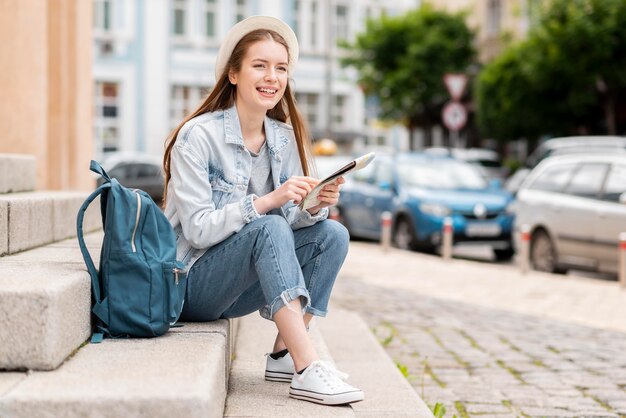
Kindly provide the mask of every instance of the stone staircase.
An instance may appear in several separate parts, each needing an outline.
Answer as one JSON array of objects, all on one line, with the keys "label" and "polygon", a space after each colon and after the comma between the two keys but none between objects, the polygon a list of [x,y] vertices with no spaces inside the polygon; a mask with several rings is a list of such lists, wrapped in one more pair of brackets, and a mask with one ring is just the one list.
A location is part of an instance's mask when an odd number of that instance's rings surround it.
[{"label": "stone staircase", "polygon": [[[184,325],[159,338],[106,340],[99,344],[85,344],[90,335],[90,281],[75,236],[76,213],[89,193],[35,191],[35,161],[32,156],[0,155],[0,418],[75,417],[293,417],[297,416],[428,417],[432,415],[401,375],[359,318],[350,312],[339,313],[336,320],[322,322],[310,332],[323,356],[357,377],[353,382],[366,390],[367,400],[350,407],[323,407],[287,398],[287,386],[263,381],[264,357],[259,347],[270,347],[274,325],[253,315],[238,320]],[[97,266],[102,238],[99,202],[94,202],[85,217],[86,242]]]}]

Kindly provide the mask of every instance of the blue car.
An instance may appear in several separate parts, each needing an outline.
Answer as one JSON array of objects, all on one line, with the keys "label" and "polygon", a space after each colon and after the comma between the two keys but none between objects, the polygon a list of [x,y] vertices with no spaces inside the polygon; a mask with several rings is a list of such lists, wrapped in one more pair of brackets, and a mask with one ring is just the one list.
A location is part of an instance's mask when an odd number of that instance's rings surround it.
[{"label": "blue car", "polygon": [[392,215],[392,240],[398,248],[435,252],[442,243],[442,228],[446,217],[451,218],[454,232],[454,243],[477,243],[491,245],[497,260],[510,260],[513,256],[512,233],[513,215],[510,206],[513,198],[510,193],[494,184],[489,184],[474,166],[450,157],[416,153],[406,153],[393,157],[379,156],[365,169],[354,173],[353,180],[343,188],[338,206],[339,218],[349,230],[352,236],[379,240],[381,233],[381,214],[388,210]]}]

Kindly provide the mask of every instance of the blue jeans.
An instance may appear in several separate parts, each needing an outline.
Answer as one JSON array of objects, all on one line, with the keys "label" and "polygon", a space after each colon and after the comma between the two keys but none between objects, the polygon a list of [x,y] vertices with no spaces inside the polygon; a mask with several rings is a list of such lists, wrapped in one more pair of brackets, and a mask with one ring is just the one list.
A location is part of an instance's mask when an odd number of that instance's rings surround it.
[{"label": "blue jeans", "polygon": [[209,321],[221,318],[233,318],[243,316],[258,310],[265,319],[272,319],[277,311],[293,300],[300,298],[304,311],[317,316],[325,316],[333,284],[347,254],[349,237],[347,230],[338,222],[327,220],[294,231],[283,217],[275,215],[266,215],[247,224],[238,232],[211,248],[196,261],[188,273],[186,297],[181,317],[183,321]]}]

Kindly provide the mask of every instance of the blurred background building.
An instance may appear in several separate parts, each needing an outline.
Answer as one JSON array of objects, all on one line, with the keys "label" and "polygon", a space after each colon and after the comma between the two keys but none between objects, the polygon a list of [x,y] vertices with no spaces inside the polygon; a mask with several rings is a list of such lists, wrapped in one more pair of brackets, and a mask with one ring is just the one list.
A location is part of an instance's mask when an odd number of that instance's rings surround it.
[{"label": "blurred background building", "polygon": [[537,7],[541,0],[439,0],[432,3],[437,7],[452,13],[463,11],[467,12],[467,25],[476,32],[476,45],[480,63],[485,63],[499,55],[508,41],[524,38],[533,21]]},{"label": "blurred background building", "polygon": [[356,33],[364,30],[366,18],[389,14],[399,14],[420,4],[415,0],[402,0],[391,3],[377,0],[151,0],[93,0],[93,17],[94,133],[97,155],[113,151],[136,151],[162,155],[164,138],[190,112],[195,109],[214,84],[214,62],[222,38],[232,25],[248,16],[261,14],[275,16],[287,22],[295,31],[300,43],[300,60],[294,76],[295,92],[301,109],[308,120],[314,139],[331,138],[337,141],[341,152],[364,146],[406,142],[406,133],[402,127],[385,125],[377,122],[375,103],[367,103],[356,83],[354,70],[341,68],[338,61],[341,51],[336,45],[339,39],[352,39]]},{"label": "blurred background building", "polygon": [[[367,18],[398,15],[420,6],[420,0],[350,0],[54,0],[0,0],[0,37],[0,59],[3,63],[0,81],[4,95],[0,105],[0,117],[6,133],[0,143],[0,152],[34,154],[37,158],[38,188],[60,189],[93,187],[91,179],[85,176],[85,162],[94,157],[100,160],[108,151],[131,151],[161,155],[165,137],[184,116],[195,108],[214,83],[214,60],[223,36],[234,23],[250,15],[265,14],[281,18],[293,27],[300,41],[301,55],[294,82],[297,99],[311,127],[314,139],[331,138],[338,142],[338,153],[374,147],[401,150],[408,149],[408,132],[403,126],[379,120],[376,98],[366,98],[356,82],[357,74],[353,68],[342,68],[338,63],[343,51],[336,46],[339,39],[351,41],[364,30]],[[477,33],[476,44],[482,64],[499,54],[509,39],[522,39],[533,21],[533,9],[540,0],[439,0],[432,5],[452,12],[467,10],[467,22]],[[436,128],[433,137],[433,146],[441,145],[442,129]]]},{"label": "blurred background building", "polygon": [[0,60],[2,67],[0,74],[0,87],[3,96],[0,102],[0,125],[4,129],[0,142],[0,153],[17,153],[34,155],[36,159],[38,189],[90,189],[94,184],[90,177],[84,175],[94,151],[91,131],[92,89],[92,64],[90,51],[92,46],[91,2],[82,0],[58,0],[52,1],[30,0],[0,0]]}]

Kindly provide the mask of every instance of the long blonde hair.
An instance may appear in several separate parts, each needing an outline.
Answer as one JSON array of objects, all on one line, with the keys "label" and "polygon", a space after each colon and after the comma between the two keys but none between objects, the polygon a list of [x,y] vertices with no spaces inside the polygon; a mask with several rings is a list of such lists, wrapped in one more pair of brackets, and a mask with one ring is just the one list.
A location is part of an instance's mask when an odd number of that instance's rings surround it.
[{"label": "long blonde hair", "polygon": [[[252,44],[267,39],[273,40],[284,46],[289,52],[287,43],[279,34],[271,30],[260,29],[248,33],[238,42],[214,88],[196,110],[190,114],[170,133],[165,142],[165,151],[163,161],[163,166],[165,178],[165,186],[163,196],[163,208],[166,204],[167,192],[168,185],[171,178],[171,152],[181,129],[186,122],[204,113],[227,109],[234,105],[236,94],[236,86],[230,83],[228,75],[231,71],[239,72],[245,55]],[[309,160],[311,153],[311,144],[306,124],[297,107],[295,97],[288,83],[283,96],[273,109],[268,110],[267,115],[271,118],[284,122],[289,122],[293,128],[303,173],[305,177],[309,175]]]}]

